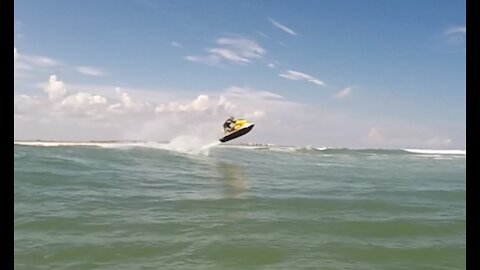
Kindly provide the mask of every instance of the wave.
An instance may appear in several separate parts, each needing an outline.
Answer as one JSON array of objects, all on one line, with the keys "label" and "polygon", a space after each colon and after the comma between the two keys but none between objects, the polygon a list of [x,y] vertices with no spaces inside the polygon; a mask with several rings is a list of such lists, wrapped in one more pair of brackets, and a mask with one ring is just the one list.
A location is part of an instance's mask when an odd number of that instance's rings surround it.
[{"label": "wave", "polygon": [[312,147],[308,146],[304,147],[279,146],[257,147],[247,147],[241,147],[244,149],[254,149],[267,150],[277,152],[289,152],[311,154],[320,153],[324,156],[331,155],[345,154],[346,155],[410,155],[435,156],[451,155],[452,156],[466,156],[466,150],[442,150],[403,149],[360,149],[340,148],[318,147]]},{"label": "wave", "polygon": [[443,155],[466,155],[466,150],[441,150],[423,149],[404,149],[404,151],[417,154],[424,154]]},{"label": "wave", "polygon": [[284,153],[322,153],[322,155],[343,154],[390,155],[414,155],[436,156],[447,155],[466,156],[466,150],[445,150],[423,149],[358,149],[340,148],[318,147],[307,146],[301,147],[286,146],[266,145],[242,145],[222,144],[217,140],[209,142],[194,136],[180,136],[169,142],[57,142],[35,141],[14,141],[15,146],[16,145],[54,147],[70,147],[75,146],[109,148],[148,148],[166,150],[191,154],[199,154],[208,155],[211,148],[215,147],[248,150],[253,150],[268,151]]},{"label": "wave", "polygon": [[192,136],[180,136],[169,142],[164,143],[158,142],[57,142],[35,141],[14,141],[14,145],[32,146],[51,147],[95,147],[113,149],[121,149],[144,148],[164,150],[188,154],[201,155],[209,155],[209,149],[220,144],[219,141],[208,142],[199,138]]},{"label": "wave", "polygon": [[31,146],[54,147],[89,147],[112,148],[127,148],[147,146],[150,144],[159,144],[154,142],[55,142],[33,141],[15,141],[14,144],[16,145]]}]

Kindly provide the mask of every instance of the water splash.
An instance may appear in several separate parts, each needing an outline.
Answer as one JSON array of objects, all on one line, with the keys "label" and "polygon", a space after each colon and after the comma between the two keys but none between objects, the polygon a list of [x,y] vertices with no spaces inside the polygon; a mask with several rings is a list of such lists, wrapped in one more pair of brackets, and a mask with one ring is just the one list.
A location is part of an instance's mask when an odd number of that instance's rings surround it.
[{"label": "water splash", "polygon": [[164,149],[167,150],[184,153],[188,154],[201,155],[209,155],[209,150],[214,147],[221,143],[217,140],[208,143],[208,142],[198,137],[192,136],[181,136],[175,138],[170,142],[164,145]]},{"label": "water splash", "polygon": [[56,147],[81,146],[88,147],[95,147],[115,149],[147,148],[165,150],[187,154],[198,155],[209,155],[209,150],[213,147],[217,146],[221,143],[218,140],[212,141],[212,139],[204,139],[194,136],[179,136],[167,143],[151,142],[78,142],[14,142],[14,144],[19,145],[33,146]]}]

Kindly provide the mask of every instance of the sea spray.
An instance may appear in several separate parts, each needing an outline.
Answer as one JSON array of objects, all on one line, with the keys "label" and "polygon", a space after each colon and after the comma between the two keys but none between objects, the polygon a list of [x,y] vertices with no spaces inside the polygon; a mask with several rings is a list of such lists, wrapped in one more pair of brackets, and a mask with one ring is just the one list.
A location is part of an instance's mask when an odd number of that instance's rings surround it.
[{"label": "sea spray", "polygon": [[209,155],[209,149],[220,144],[220,141],[208,141],[195,136],[178,136],[168,143],[164,145],[164,149],[167,150],[173,151],[190,154],[201,155]]}]

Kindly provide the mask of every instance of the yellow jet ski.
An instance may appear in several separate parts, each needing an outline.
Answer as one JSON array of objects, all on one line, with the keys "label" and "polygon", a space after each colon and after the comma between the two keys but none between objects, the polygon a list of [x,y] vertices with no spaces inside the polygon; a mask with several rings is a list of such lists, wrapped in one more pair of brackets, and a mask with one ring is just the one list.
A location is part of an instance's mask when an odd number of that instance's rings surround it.
[{"label": "yellow jet ski", "polygon": [[219,139],[221,143],[222,142],[226,142],[244,135],[249,132],[251,131],[254,126],[254,123],[250,123],[247,121],[243,119],[237,119],[234,124],[232,129],[229,131],[225,132],[225,136]]}]

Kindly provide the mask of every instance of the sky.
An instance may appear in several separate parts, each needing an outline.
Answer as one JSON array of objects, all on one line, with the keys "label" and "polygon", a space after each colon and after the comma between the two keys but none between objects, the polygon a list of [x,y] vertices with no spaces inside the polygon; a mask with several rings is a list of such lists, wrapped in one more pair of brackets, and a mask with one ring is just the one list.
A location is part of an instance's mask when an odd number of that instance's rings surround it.
[{"label": "sky", "polygon": [[180,136],[195,136],[208,140],[221,137],[222,123],[230,116],[250,120],[256,124],[252,132],[236,141],[325,147],[466,149],[466,1],[379,1],[330,0],[320,1],[251,0],[169,1],[138,0],[106,1],[15,0],[14,5],[14,139],[19,140],[127,140],[168,141]]}]

